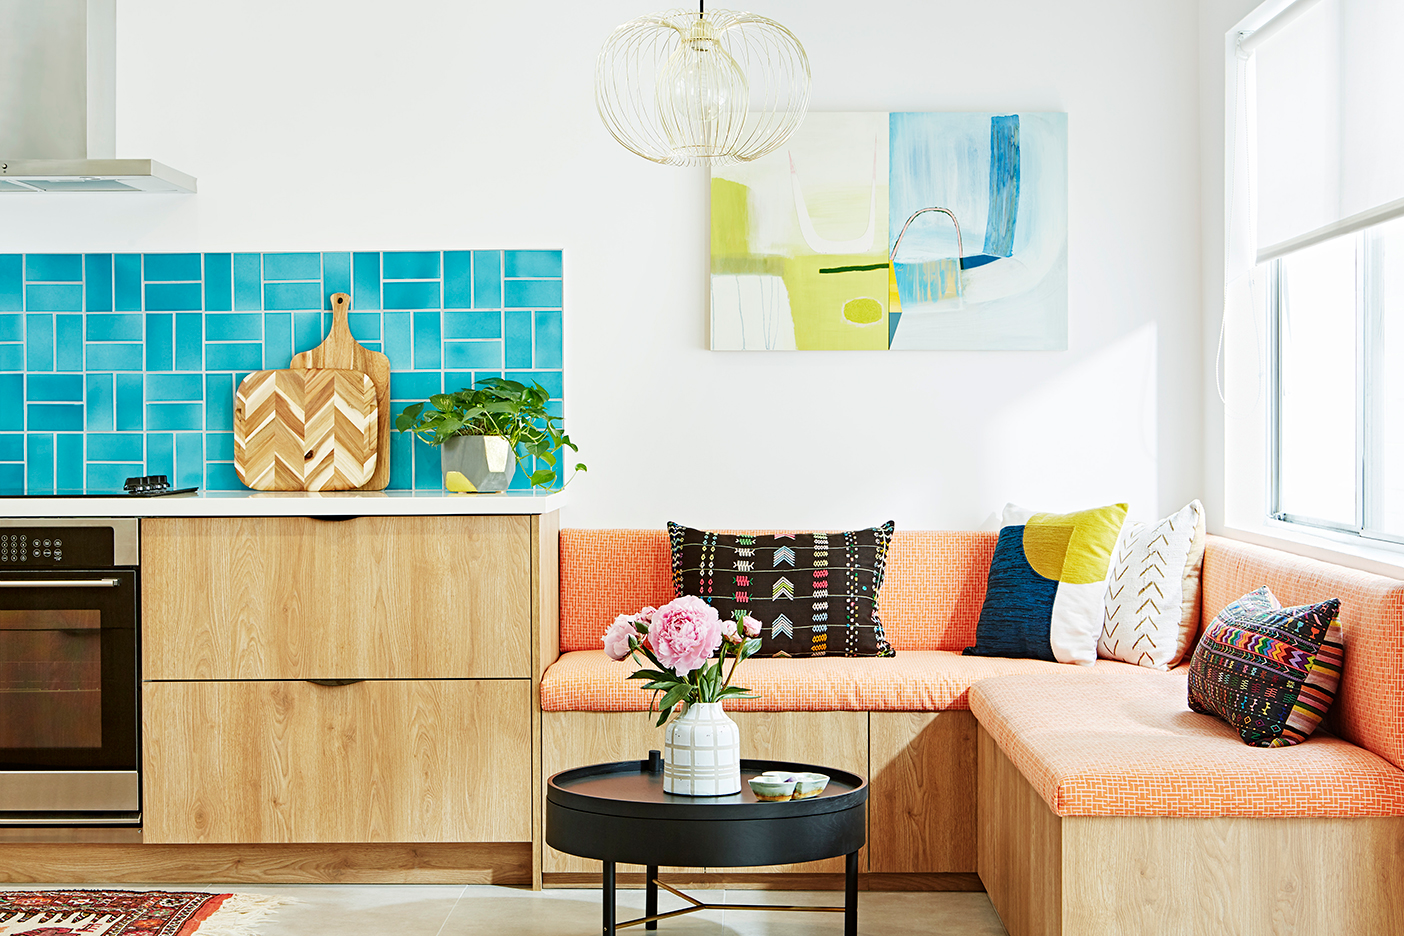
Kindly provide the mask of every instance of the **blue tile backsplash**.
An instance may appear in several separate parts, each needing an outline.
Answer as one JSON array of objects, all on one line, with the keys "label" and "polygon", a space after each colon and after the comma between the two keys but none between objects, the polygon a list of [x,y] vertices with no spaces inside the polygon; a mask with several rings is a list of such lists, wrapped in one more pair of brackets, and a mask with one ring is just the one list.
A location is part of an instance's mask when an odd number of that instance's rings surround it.
[{"label": "blue tile backsplash", "polygon": [[[233,392],[250,370],[286,368],[293,354],[317,346],[330,328],[330,296],[337,291],[352,294],[350,328],[359,342],[390,357],[392,416],[409,404],[491,375],[542,383],[560,413],[562,394],[562,256],[559,250],[0,255],[0,492],[33,494],[119,491],[126,476],[166,473],[176,485],[242,491],[233,467]],[[391,489],[441,488],[438,450],[391,431]],[[513,487],[527,486],[519,471]]]}]

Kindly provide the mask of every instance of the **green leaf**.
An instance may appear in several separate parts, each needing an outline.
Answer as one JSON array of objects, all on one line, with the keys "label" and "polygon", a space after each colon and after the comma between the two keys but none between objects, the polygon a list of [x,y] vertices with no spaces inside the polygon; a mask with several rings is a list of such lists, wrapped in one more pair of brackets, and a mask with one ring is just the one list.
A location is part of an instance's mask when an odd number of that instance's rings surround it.
[{"label": "green leaf", "polygon": [[556,477],[555,471],[543,469],[531,473],[529,479],[532,486],[541,486],[548,485],[554,481]]},{"label": "green leaf", "polygon": [[672,713],[673,706],[668,706],[660,710],[660,714],[656,722],[655,727],[662,727]]},{"label": "green leaf", "polygon": [[660,704],[664,707],[670,708],[684,700],[693,687],[687,683],[678,683],[671,689],[666,692]]},{"label": "green leaf", "polygon": [[442,394],[435,394],[430,397],[429,402],[435,409],[441,412],[448,412],[452,410],[453,406],[453,400],[450,395]]}]

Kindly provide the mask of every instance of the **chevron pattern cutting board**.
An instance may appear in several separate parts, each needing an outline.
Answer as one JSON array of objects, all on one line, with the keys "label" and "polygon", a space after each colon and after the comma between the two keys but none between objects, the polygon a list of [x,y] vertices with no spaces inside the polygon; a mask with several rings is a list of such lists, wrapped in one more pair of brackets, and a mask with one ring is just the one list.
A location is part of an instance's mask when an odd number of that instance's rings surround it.
[{"label": "chevron pattern cutting board", "polygon": [[324,491],[351,490],[367,484],[374,475],[377,463],[379,409],[375,384],[367,374],[347,369],[325,369],[260,371],[247,375],[236,392],[234,419],[235,469],[241,482],[257,491]]}]

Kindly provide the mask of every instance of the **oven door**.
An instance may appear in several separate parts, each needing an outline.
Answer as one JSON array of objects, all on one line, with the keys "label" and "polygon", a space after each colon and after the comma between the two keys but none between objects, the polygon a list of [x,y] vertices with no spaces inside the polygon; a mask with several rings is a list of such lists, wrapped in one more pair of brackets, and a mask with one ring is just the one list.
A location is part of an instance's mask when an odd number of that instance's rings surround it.
[{"label": "oven door", "polygon": [[53,570],[0,573],[0,749],[0,824],[17,812],[37,810],[57,813],[134,811],[139,809],[138,754],[137,572],[131,569]]}]

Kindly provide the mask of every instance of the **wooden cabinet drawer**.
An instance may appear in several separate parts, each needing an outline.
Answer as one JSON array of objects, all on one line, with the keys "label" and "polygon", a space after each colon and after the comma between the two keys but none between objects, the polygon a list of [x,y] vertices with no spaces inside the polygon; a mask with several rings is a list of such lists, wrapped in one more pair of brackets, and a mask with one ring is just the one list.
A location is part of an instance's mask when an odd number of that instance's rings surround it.
[{"label": "wooden cabinet drawer", "polygon": [[294,681],[162,682],[144,684],[144,839],[149,843],[522,842],[531,841],[531,683],[527,680],[368,681],[334,688]]},{"label": "wooden cabinet drawer", "polygon": [[531,519],[523,516],[369,517],[336,522],[299,518],[182,518],[149,520],[142,523],[143,678],[147,679],[471,678],[531,677]]}]

